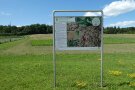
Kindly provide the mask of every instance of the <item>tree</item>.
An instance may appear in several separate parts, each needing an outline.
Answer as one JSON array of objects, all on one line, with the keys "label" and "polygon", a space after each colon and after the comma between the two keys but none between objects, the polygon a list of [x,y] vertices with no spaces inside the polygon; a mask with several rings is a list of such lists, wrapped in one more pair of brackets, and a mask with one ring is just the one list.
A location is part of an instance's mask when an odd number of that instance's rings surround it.
[{"label": "tree", "polygon": [[21,35],[36,34],[47,34],[52,33],[52,26],[51,25],[41,24],[32,24],[30,25],[18,27],[14,26],[9,26],[11,25],[6,26],[0,25],[0,35],[10,35],[8,34],[13,35]]}]

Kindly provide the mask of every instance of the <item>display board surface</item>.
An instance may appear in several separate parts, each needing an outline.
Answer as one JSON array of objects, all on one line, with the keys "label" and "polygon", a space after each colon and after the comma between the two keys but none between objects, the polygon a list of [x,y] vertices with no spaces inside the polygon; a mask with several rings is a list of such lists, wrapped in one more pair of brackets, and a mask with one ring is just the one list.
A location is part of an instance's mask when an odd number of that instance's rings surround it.
[{"label": "display board surface", "polygon": [[100,16],[88,16],[90,17],[84,16],[55,16],[55,21],[54,19],[55,27],[55,44],[56,50],[95,50],[100,49],[101,45],[102,25],[102,17]]}]

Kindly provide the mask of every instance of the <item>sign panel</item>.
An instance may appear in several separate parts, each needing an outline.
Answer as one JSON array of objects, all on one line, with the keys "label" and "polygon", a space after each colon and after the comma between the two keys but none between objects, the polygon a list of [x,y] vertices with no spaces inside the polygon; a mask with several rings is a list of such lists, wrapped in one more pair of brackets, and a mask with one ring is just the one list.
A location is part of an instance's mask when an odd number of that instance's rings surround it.
[{"label": "sign panel", "polygon": [[102,26],[102,17],[100,16],[88,16],[90,17],[85,16],[79,17],[81,16],[55,16],[55,42],[56,50],[96,50],[101,48],[101,36],[102,32],[101,34]]}]

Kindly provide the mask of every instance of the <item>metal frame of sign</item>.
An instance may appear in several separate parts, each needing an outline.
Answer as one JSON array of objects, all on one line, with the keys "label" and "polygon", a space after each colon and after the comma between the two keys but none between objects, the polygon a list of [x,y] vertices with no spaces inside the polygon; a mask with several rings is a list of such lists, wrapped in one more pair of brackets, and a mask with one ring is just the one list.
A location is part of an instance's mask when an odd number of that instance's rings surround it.
[{"label": "metal frame of sign", "polygon": [[[101,54],[101,60],[100,65],[101,63],[100,68],[101,66],[100,73],[100,77],[101,81],[100,82],[100,86],[103,87],[103,18],[104,14],[103,16],[103,11],[101,10],[57,10],[53,11],[53,64],[54,68],[53,66],[54,70],[54,89],[56,86],[56,49],[55,45],[56,47],[55,40],[55,36],[56,38],[55,33],[55,13],[62,12],[99,12],[102,14],[100,16],[102,17],[101,20],[102,20],[101,31],[101,46],[99,50],[100,50]],[[94,48],[93,50],[95,50]]]}]

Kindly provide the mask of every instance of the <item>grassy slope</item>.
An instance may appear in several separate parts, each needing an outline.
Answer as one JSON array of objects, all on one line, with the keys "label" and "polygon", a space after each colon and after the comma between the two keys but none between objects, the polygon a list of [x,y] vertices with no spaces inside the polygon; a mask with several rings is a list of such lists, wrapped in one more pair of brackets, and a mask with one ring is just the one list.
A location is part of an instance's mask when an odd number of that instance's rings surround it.
[{"label": "grassy slope", "polygon": [[[32,35],[27,40],[18,42],[16,46],[8,48],[5,50],[0,49],[0,90],[34,90],[32,89],[39,90],[52,90],[53,80],[53,75],[52,54],[52,47],[50,46],[31,46],[31,40],[42,40],[51,39],[50,35],[45,36],[43,35]],[[57,87],[58,85],[57,90],[77,90],[81,87],[76,85],[77,82],[82,82],[86,84],[85,88],[82,89],[84,90],[103,90],[99,87],[100,77],[100,55],[95,52],[91,53],[87,51],[77,51],[79,52],[73,51],[72,54],[70,50],[66,52],[59,52],[57,56]],[[135,56],[135,43],[130,44],[126,43],[127,44],[105,44],[104,66],[104,78],[105,86],[107,86],[102,89],[105,90],[134,90],[134,87],[129,87],[129,82],[134,82],[134,79],[127,76],[127,74],[134,73],[135,64],[134,60]],[[123,73],[119,76],[114,76],[109,74],[110,69],[111,70],[117,70],[122,72]],[[115,37],[113,35],[107,36],[106,34],[105,38],[110,38],[110,36],[113,36],[114,38],[117,37],[121,37],[121,35],[117,35]],[[135,38],[134,36],[130,35],[125,35],[125,38]]]}]

